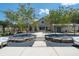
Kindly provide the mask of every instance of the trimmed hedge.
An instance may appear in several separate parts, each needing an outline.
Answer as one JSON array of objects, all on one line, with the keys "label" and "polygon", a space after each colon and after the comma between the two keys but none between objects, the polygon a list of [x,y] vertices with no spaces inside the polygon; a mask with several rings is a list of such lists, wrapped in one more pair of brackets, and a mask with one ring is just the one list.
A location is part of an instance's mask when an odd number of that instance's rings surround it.
[{"label": "trimmed hedge", "polygon": [[1,32],[0,37],[3,36],[7,36],[15,34],[13,33],[2,33]]}]

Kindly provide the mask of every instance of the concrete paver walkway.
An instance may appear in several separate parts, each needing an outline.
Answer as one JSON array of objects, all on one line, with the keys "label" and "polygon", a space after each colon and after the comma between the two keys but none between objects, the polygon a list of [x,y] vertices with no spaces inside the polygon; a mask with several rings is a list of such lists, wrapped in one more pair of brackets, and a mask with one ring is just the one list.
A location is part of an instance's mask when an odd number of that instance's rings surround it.
[{"label": "concrete paver walkway", "polygon": [[36,37],[35,41],[33,45],[33,47],[46,47],[46,42],[43,40],[45,40],[45,36],[44,33],[40,32],[36,33],[35,32]]},{"label": "concrete paver walkway", "polygon": [[23,56],[57,56],[56,52],[50,47],[49,48],[47,47],[29,47],[24,49],[27,49],[23,51],[24,52],[20,54]]},{"label": "concrete paver walkway", "polygon": [[35,41],[33,45],[33,47],[46,47],[46,42],[44,41]]},{"label": "concrete paver walkway", "polygon": [[53,47],[55,51],[56,51],[58,55],[63,56],[79,56],[79,48],[71,47]]}]

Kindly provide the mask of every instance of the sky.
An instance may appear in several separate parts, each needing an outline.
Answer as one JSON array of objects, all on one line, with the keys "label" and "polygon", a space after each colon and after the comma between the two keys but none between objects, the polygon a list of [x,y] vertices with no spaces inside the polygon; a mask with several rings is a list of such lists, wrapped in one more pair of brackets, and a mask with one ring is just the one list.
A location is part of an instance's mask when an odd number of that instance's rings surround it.
[{"label": "sky", "polygon": [[[58,7],[63,5],[64,6],[69,6],[75,8],[79,8],[79,4],[77,3],[31,3],[31,7],[32,5],[33,9],[34,7],[37,14],[39,17],[40,18],[48,14],[49,14],[49,10],[52,9],[58,9]],[[1,12],[2,10],[6,10],[10,9],[16,11],[17,11],[18,7],[19,9],[19,4],[17,3],[0,3],[0,20],[5,20],[6,17],[4,16],[6,15]]]}]

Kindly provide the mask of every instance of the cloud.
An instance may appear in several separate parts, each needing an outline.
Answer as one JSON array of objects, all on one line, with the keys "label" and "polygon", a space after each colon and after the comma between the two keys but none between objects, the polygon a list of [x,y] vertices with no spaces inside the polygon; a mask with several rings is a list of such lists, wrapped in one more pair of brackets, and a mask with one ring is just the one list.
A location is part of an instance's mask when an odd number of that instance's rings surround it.
[{"label": "cloud", "polygon": [[61,3],[61,5],[68,6],[78,4],[76,3]]},{"label": "cloud", "polygon": [[40,9],[39,12],[40,15],[44,13],[45,12],[44,9]]},{"label": "cloud", "polygon": [[49,9],[46,9],[45,12],[47,14],[49,14]]},{"label": "cloud", "polygon": [[61,5],[67,6],[74,5],[79,3],[79,0],[60,0]]},{"label": "cloud", "polygon": [[60,3],[79,3],[79,0],[59,0]]},{"label": "cloud", "polygon": [[49,9],[40,9],[39,11],[39,15],[45,14],[49,14]]}]

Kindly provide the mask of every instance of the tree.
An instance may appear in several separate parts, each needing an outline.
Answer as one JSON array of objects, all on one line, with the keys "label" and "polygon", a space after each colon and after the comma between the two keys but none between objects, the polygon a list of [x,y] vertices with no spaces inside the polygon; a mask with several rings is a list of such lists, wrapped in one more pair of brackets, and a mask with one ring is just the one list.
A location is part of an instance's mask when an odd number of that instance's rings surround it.
[{"label": "tree", "polygon": [[5,33],[5,28],[9,26],[11,24],[7,21],[9,20],[4,20],[6,21],[0,21],[0,25],[2,26],[3,33]]},{"label": "tree", "polygon": [[[4,15],[5,13],[7,20],[8,18],[10,22],[18,27],[21,32],[24,30],[26,30],[27,27],[29,28],[29,26],[31,22],[32,18],[33,19],[32,15],[33,17],[33,11],[32,7],[31,7],[27,4],[28,5],[22,4],[20,4],[20,6],[18,10],[17,11],[9,10],[4,11]],[[26,7],[27,6],[29,7]],[[27,26],[27,25],[28,25],[28,26]]]},{"label": "tree", "polygon": [[71,11],[72,13],[71,8],[67,7],[60,6],[62,7],[58,7],[60,8],[56,10],[50,10],[49,15],[48,15],[44,17],[47,24],[48,23],[50,27],[51,30],[52,23],[53,24],[62,24],[60,25],[64,26],[64,24],[70,24],[71,22]]},{"label": "tree", "polygon": [[34,20],[32,22],[32,30],[34,31],[38,31],[38,21]]}]

